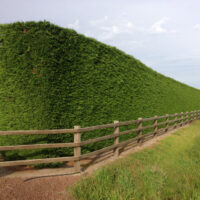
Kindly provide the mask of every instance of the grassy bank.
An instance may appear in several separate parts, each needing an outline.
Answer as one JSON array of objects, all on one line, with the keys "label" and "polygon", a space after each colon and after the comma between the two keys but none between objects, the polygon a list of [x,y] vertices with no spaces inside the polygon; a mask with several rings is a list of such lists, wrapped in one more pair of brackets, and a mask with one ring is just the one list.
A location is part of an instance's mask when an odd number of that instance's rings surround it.
[{"label": "grassy bank", "polygon": [[75,199],[84,200],[153,200],[200,200],[200,121],[196,121],[189,126],[177,131],[171,136],[162,141],[153,148],[145,149],[140,152],[133,154],[126,158],[121,159],[106,167],[104,167],[97,171],[93,176],[83,179],[72,188],[72,192]]}]

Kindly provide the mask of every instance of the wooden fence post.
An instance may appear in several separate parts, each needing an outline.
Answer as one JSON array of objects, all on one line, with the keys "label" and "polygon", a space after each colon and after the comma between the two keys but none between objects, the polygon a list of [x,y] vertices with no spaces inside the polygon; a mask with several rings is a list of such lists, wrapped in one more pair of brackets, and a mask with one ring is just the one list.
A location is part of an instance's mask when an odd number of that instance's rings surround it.
[{"label": "wooden fence post", "polygon": [[194,121],[194,111],[192,111],[192,121]]},{"label": "wooden fence post", "polygon": [[[75,161],[74,162],[74,168],[75,172],[81,172],[80,160],[79,159]],[[81,133],[77,133],[79,132],[75,133],[74,134],[74,143],[80,143],[81,141]],[[81,148],[80,146],[78,147],[74,147],[74,157],[79,157],[81,154]],[[74,128],[75,130],[80,129],[80,126],[74,126]]]},{"label": "wooden fence post", "polygon": [[177,124],[178,116],[177,118],[178,114],[179,113],[175,113],[175,122],[174,126],[175,130],[177,128]]},{"label": "wooden fence post", "polygon": [[180,125],[182,128],[183,124],[183,112],[181,112],[181,123]]},{"label": "wooden fence post", "polygon": [[154,121],[154,136],[158,135],[157,134],[158,128],[157,124],[158,124],[157,116],[153,117],[155,118]]},{"label": "wooden fence post", "polygon": [[188,112],[186,112],[186,120],[185,124],[188,124],[189,116],[188,117]]},{"label": "wooden fence post", "polygon": [[[138,136],[142,136],[142,118],[138,118],[138,130],[139,128],[138,132]],[[142,139],[139,139],[138,142],[139,143],[141,144]]]},{"label": "wooden fence post", "polygon": [[167,132],[169,128],[169,116],[170,115],[166,114],[166,123],[165,132]]},{"label": "wooden fence post", "polygon": [[191,112],[189,112],[189,123],[191,123]]},{"label": "wooden fence post", "polygon": [[193,110],[190,115],[190,124],[193,120]]},{"label": "wooden fence post", "polygon": [[[117,157],[119,156],[119,147],[116,147],[114,150],[114,156]],[[120,144],[119,143],[119,136],[116,136],[114,139],[114,145]],[[118,134],[119,132],[119,126],[115,126],[114,130],[114,134]],[[114,121],[114,125],[115,124],[119,123],[119,121]]]},{"label": "wooden fence post", "polygon": [[188,123],[190,123],[190,112],[188,112]]},{"label": "wooden fence post", "polygon": [[182,112],[182,126],[186,125],[185,124],[184,120],[185,116],[185,114],[186,113]]}]

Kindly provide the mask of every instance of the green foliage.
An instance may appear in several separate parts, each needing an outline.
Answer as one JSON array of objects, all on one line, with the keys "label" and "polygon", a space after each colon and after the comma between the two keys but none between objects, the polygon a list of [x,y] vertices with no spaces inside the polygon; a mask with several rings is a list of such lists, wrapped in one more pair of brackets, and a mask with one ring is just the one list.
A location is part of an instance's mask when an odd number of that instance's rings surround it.
[{"label": "green foliage", "polygon": [[[148,117],[170,113],[195,110],[199,109],[200,95],[199,90],[188,86],[166,77],[158,73],[147,67],[138,60],[113,47],[104,44],[79,34],[72,30],[58,27],[45,21],[43,22],[19,22],[11,24],[0,25],[0,130],[41,129],[50,129],[71,128],[75,125],[87,126],[110,123],[116,120],[123,121],[135,119],[139,117]],[[0,137],[0,145],[41,143],[64,142],[68,142],[73,141],[72,135],[68,134],[60,135],[20,136]],[[18,159],[72,155],[73,150],[68,148],[54,149],[25,151],[6,152],[2,152],[6,160]],[[110,140],[89,145],[83,148],[83,153],[104,147],[110,145],[113,141]],[[82,140],[102,135],[109,134],[114,130],[102,131],[91,133],[83,133]]]},{"label": "green foliage", "polygon": [[108,166],[100,169],[92,176],[83,179],[71,188],[71,191],[76,200],[102,200],[106,199],[111,200],[184,200],[196,200],[200,199],[200,186],[199,182],[200,178],[200,161],[199,159],[200,153],[199,149],[200,145],[200,136],[199,134],[200,122],[196,121],[190,126],[180,130],[173,134],[173,135],[162,141],[156,147],[142,150],[127,157],[116,161]]}]

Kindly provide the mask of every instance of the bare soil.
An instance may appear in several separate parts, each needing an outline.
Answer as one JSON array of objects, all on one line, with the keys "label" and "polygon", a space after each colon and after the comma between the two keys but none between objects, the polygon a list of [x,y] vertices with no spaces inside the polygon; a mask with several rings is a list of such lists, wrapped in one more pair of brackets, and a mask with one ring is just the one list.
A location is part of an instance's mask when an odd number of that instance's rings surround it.
[{"label": "bare soil", "polygon": [[12,178],[0,178],[0,200],[62,200],[66,199],[71,200],[71,198],[67,196],[67,188],[81,178],[79,177],[81,176],[54,176],[56,177],[34,178],[36,179],[27,180],[27,178],[16,178],[18,177]]}]

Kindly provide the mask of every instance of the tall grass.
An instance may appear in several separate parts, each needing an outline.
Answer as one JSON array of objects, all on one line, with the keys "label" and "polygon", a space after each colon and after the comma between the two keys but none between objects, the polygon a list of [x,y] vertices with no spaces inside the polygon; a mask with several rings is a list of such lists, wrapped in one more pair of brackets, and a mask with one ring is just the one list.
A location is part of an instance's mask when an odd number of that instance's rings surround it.
[{"label": "tall grass", "polygon": [[169,137],[162,141],[157,145],[155,147],[146,149],[122,159],[120,159],[108,166],[102,168],[90,177],[83,179],[70,189],[75,199],[80,200],[200,200],[200,122],[196,121],[189,126],[179,130]]}]

